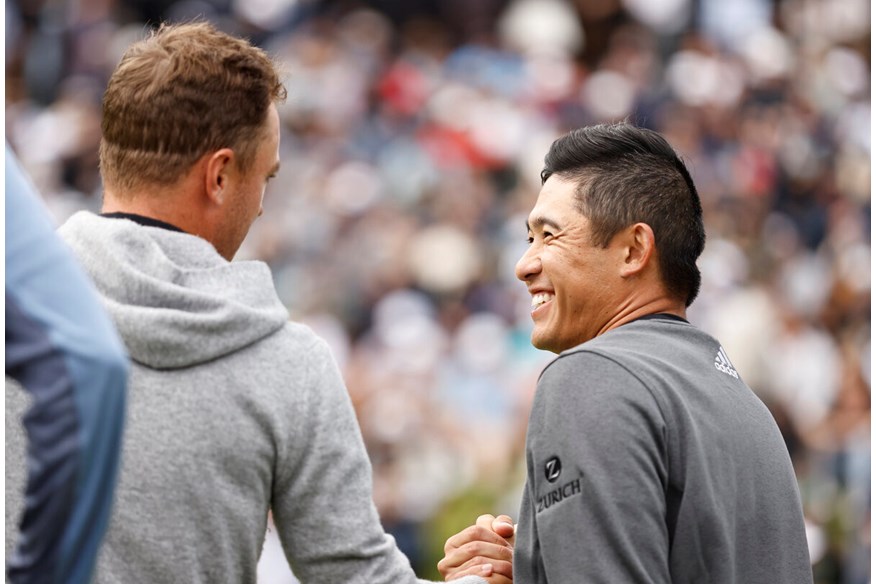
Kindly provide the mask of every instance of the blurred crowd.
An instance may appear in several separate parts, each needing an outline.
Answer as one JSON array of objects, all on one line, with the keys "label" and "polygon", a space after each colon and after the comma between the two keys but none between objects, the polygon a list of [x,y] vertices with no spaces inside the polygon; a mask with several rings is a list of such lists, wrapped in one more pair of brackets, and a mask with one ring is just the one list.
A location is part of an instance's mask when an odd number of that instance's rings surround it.
[{"label": "blurred crowd", "polygon": [[[289,312],[328,339],[344,372],[374,467],[375,497],[384,522],[422,575],[434,577],[444,540],[485,512],[516,513],[523,481],[522,450],[528,411],[537,376],[552,356],[529,346],[529,296],[512,269],[526,245],[525,218],[536,197],[543,156],[554,137],[581,125],[626,119],[662,132],[687,161],[703,201],[708,242],[700,263],[704,288],[689,314],[690,320],[721,339],[736,368],[773,412],[785,436],[802,492],[816,583],[864,584],[870,581],[870,185],[870,3],[866,0],[385,0],[357,1],[277,0],[24,0],[6,2],[6,134],[60,223],[78,209],[100,209],[97,157],[102,90],[123,49],[157,22],[204,18],[256,42],[283,63],[289,97],[282,109],[281,171],[268,188],[264,211],[237,257],[267,261]],[[285,582],[290,576],[265,559],[259,575],[264,582]]]}]

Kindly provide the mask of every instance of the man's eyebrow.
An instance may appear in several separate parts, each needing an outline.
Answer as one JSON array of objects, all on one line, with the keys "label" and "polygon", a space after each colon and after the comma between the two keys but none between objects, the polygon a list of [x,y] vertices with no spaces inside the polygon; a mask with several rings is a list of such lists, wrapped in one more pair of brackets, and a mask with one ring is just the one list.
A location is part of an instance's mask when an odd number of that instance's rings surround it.
[{"label": "man's eyebrow", "polygon": [[531,222],[528,218],[526,221],[526,227],[527,231],[532,231],[536,228],[547,226],[556,230],[560,230],[561,228],[555,221],[547,217],[539,215],[533,218]]}]

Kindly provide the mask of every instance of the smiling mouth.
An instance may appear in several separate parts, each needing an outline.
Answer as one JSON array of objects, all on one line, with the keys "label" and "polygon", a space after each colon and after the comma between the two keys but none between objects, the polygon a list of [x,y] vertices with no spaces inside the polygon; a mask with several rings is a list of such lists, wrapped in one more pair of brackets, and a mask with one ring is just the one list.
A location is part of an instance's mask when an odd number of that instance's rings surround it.
[{"label": "smiling mouth", "polygon": [[554,295],[549,293],[537,293],[532,296],[531,305],[531,312],[534,312],[540,308],[540,307],[549,302],[554,298]]}]

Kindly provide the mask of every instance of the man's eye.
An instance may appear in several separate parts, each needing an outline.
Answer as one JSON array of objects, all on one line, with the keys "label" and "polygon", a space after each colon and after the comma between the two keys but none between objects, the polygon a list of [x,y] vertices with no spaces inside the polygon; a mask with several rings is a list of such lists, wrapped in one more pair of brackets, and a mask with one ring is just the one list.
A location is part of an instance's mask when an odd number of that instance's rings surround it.
[{"label": "man's eye", "polygon": [[532,244],[534,240],[534,239],[531,235],[526,237],[528,238],[526,239],[527,243]]},{"label": "man's eye", "polygon": [[547,239],[553,237],[553,234],[550,232],[545,231],[543,234],[544,239]]}]

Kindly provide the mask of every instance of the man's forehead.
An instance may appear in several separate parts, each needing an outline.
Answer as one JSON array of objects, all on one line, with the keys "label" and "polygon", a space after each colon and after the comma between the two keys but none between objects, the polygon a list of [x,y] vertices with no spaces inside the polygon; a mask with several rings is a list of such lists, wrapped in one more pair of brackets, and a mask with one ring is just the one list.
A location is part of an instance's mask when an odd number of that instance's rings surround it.
[{"label": "man's forehead", "polygon": [[539,192],[536,202],[527,219],[527,228],[538,228],[544,226],[559,228],[559,222],[577,219],[584,217],[577,211],[576,196],[576,182],[558,178],[551,176]]}]

